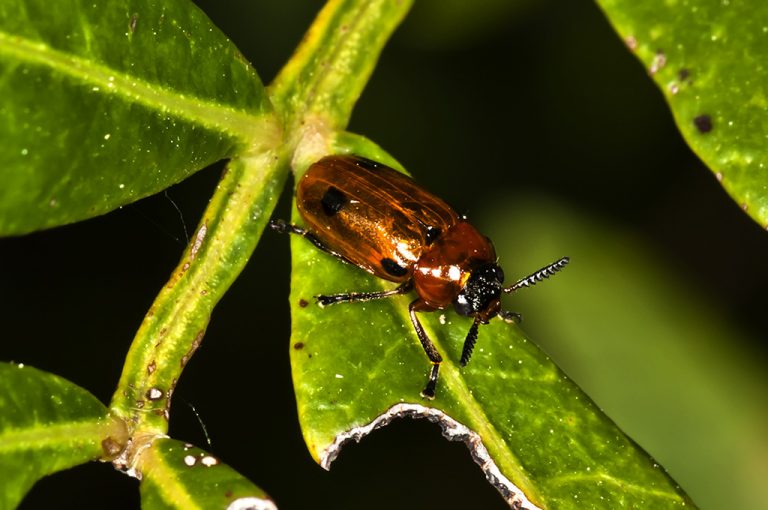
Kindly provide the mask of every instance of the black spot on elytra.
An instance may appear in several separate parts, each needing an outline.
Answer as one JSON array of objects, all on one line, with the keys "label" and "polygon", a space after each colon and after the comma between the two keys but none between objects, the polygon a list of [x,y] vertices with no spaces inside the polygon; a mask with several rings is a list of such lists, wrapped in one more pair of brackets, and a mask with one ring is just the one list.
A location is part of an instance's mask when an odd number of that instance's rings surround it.
[{"label": "black spot on elytra", "polygon": [[439,227],[428,226],[426,230],[426,237],[425,239],[427,244],[430,245],[440,236],[442,232]]},{"label": "black spot on elytra", "polygon": [[304,348],[304,344],[302,342],[298,342],[293,345],[294,349],[299,350],[300,350]]},{"label": "black spot on elytra", "polygon": [[383,258],[380,262],[384,270],[389,274],[398,277],[403,276],[407,273],[408,269],[398,264],[393,260],[389,258]]},{"label": "black spot on elytra", "polygon": [[706,133],[710,132],[713,128],[713,123],[710,115],[704,114],[698,116],[694,118],[693,122],[696,128],[702,133]]},{"label": "black spot on elytra", "polygon": [[678,77],[680,81],[684,81],[690,77],[690,71],[685,68],[681,68],[678,73]]},{"label": "black spot on elytra", "polygon": [[332,216],[339,212],[348,202],[347,197],[339,190],[335,186],[330,186],[323,195],[321,199],[321,204],[326,215]]}]

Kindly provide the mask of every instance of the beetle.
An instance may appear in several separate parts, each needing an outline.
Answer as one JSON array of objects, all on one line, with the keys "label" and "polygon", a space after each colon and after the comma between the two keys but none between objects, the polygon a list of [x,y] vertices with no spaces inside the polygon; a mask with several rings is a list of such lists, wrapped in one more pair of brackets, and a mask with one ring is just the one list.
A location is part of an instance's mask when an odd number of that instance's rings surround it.
[{"label": "beetle", "polygon": [[320,306],[342,303],[371,301],[415,291],[417,297],[409,304],[409,315],[418,338],[432,365],[422,396],[433,400],[442,358],[419,321],[417,313],[453,308],[460,315],[475,318],[464,342],[460,363],[463,367],[469,362],[478,334],[478,327],[498,315],[506,320],[520,320],[518,314],[501,310],[500,295],[531,286],[563,268],[569,261],[568,257],[562,258],[507,287],[503,286],[504,274],[498,263],[492,242],[442,200],[424,189],[408,176],[380,163],[355,155],[330,155],[311,165],[299,182],[296,191],[296,205],[304,223],[304,227],[273,219],[269,226],[276,231],[303,236],[318,248],[377,277],[400,284],[393,289],[377,292],[354,292],[314,296]]}]

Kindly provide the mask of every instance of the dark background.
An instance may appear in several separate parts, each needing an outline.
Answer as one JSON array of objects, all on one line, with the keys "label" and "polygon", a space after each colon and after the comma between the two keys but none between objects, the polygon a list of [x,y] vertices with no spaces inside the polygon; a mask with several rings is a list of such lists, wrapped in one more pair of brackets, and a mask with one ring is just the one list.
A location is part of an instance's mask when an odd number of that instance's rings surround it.
[{"label": "dark background", "polygon": [[[718,313],[740,326],[740,339],[727,346],[765,367],[766,352],[763,290],[768,282],[768,236],[733,203],[682,140],[660,93],[591,1],[494,3],[462,13],[462,2],[421,2],[393,38],[355,112],[349,129],[373,139],[403,163],[422,183],[462,211],[481,211],[516,196],[541,196],[597,218],[609,218],[614,226],[635,236],[695,290],[701,288]],[[313,463],[301,439],[290,378],[288,294],[290,263],[287,239],[267,232],[245,270],[215,311],[202,347],[191,361],[175,393],[171,435],[205,446],[204,434],[188,403],[196,408],[212,439],[210,450],[271,494],[281,508],[506,508],[501,499],[485,481],[463,445],[444,442],[435,426],[421,421],[399,421],[346,449],[328,473]],[[0,359],[19,361],[60,375],[94,392],[104,403],[110,400],[133,334],[184,249],[184,227],[171,199],[180,209],[186,228],[192,231],[223,168],[217,164],[163,193],[99,218],[27,236],[0,241],[0,316],[5,339],[0,346]],[[322,3],[318,2],[201,1],[196,2],[247,56],[267,84],[289,56]],[[114,472],[109,465],[92,464],[51,476],[38,484],[22,507],[58,506],[136,508],[139,504],[136,481]],[[694,498],[718,477],[680,481]],[[276,215],[286,218],[289,204],[286,192]],[[714,508],[714,501],[697,499],[701,508]],[[763,375],[754,387],[765,388]]]}]

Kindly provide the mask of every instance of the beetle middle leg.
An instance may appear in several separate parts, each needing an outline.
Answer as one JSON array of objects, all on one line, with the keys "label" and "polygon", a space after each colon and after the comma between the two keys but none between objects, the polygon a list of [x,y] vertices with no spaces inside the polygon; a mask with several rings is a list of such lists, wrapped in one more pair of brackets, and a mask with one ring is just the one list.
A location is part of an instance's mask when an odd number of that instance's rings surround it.
[{"label": "beetle middle leg", "polygon": [[[413,301],[409,306],[409,315],[420,342],[432,365],[426,386],[421,393],[422,397],[429,399],[435,399],[435,391],[439,373],[439,367],[443,360],[440,354],[426,333],[416,314],[420,311],[434,311],[419,298]],[[315,296],[321,306],[341,303],[362,302],[385,298],[405,293],[411,290],[413,282],[407,281],[396,288],[388,291],[361,293],[363,292]]]},{"label": "beetle middle leg", "polygon": [[432,366],[425,389],[421,391],[421,396],[430,400],[435,398],[435,390],[438,378],[440,364],[443,362],[442,357],[426,333],[415,312],[422,311],[433,311],[433,308],[430,307],[419,298],[412,302],[409,306],[409,312],[412,323],[424,350],[432,364]]}]

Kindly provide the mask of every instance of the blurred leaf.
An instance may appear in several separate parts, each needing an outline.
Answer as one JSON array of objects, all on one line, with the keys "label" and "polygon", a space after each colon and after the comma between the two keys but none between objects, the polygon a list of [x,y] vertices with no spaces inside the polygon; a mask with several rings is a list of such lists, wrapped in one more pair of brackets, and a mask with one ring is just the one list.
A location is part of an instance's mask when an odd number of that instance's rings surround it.
[{"label": "blurred leaf", "polygon": [[768,57],[768,3],[720,0],[696,0],[687,2],[612,0],[598,0],[616,29],[646,67],[669,103],[679,128],[689,145],[712,170],[723,186],[740,206],[764,228],[768,228],[768,155],[765,150],[768,133],[768,66],[764,65]]},{"label": "blurred leaf", "polygon": [[0,363],[0,495],[0,508],[12,508],[16,506],[35,482],[44,476],[103,456],[110,452],[103,451],[103,441],[112,438],[111,443],[117,444],[124,439],[124,432],[115,421],[109,419],[106,407],[87,391],[57,376],[18,364]]},{"label": "blurred leaf", "polygon": [[267,96],[257,74],[229,40],[188,0],[110,2],[102,0],[63,0],[52,3],[41,0],[11,0],[0,3],[0,145],[0,234],[18,234],[99,215],[163,189],[214,162],[259,144],[274,145],[277,138]]},{"label": "blurred leaf", "polygon": [[500,32],[506,31],[532,7],[537,4],[531,0],[485,0],[481,2],[468,2],[461,0],[421,0],[415,4],[413,11],[404,27],[405,36],[410,43],[419,47],[454,48],[464,47],[495,36]]},{"label": "blurred leaf", "polygon": [[[453,419],[477,433],[502,475],[522,490],[532,502],[547,508],[675,508],[695,506],[656,463],[622,432],[518,329],[497,319],[482,327],[475,354],[469,366],[460,370],[458,360],[470,322],[447,310],[444,325],[438,320],[439,313],[421,315],[426,328],[445,359],[435,401],[424,401],[418,394],[425,384],[430,365],[415,335],[407,313],[408,297],[365,303],[337,305],[321,309],[314,303],[314,294],[378,290],[386,286],[360,270],[323,254],[302,238],[292,239],[293,271],[291,297],[292,315],[292,368],[300,418],[305,439],[314,458],[326,466],[332,460],[339,435],[358,440],[366,432],[361,429],[398,404],[413,404],[424,408],[409,407],[404,414],[422,416],[443,422]],[[500,490],[510,489],[502,483],[493,483]],[[485,466],[487,478],[496,475]],[[433,410],[447,413],[447,420]]]},{"label": "blurred leaf", "polygon": [[176,508],[188,510],[198,509],[265,510],[273,510],[277,508],[265,493],[230,467],[224,464],[220,460],[197,447],[172,439],[160,439],[153,442],[151,447],[141,453],[140,468],[142,473],[141,490],[142,506],[143,510]]},{"label": "blurred leaf", "polygon": [[[674,262],[652,252],[642,238],[621,227],[539,197],[504,195],[505,204],[482,213],[507,274],[517,274],[567,249],[573,261],[557,282],[508,299],[507,306],[523,314],[524,326],[605,411],[667,468],[695,500],[713,508],[762,509],[768,499],[768,438],[764,432],[768,427],[768,381],[763,364],[748,352],[749,339],[738,326],[730,322],[710,288],[694,288]],[[727,268],[712,268],[727,273]]]}]

